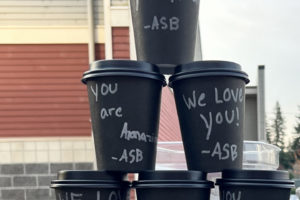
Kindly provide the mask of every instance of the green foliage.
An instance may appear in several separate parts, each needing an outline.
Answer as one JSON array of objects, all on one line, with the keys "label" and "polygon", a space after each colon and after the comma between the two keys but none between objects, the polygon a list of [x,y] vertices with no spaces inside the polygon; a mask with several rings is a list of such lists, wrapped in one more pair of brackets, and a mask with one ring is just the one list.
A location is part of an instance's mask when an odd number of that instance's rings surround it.
[{"label": "green foliage", "polygon": [[300,106],[298,107],[299,113],[296,117],[297,123],[295,127],[294,126],[295,132],[295,138],[292,144],[292,149],[294,150],[298,150],[300,147]]},{"label": "green foliage", "polygon": [[296,151],[296,150],[300,148],[300,137],[298,136],[299,137],[295,138],[292,144],[292,147],[291,148]]},{"label": "green foliage", "polygon": [[296,115],[297,121],[297,125],[295,126],[295,130],[298,135],[300,136],[300,106],[298,107],[299,113],[297,117]]},{"label": "green foliage", "polygon": [[293,165],[295,162],[294,153],[293,151],[289,151],[287,152],[281,151],[279,154],[279,158],[280,168],[282,169],[289,170],[293,170]]},{"label": "green foliage", "polygon": [[296,188],[292,188],[290,192],[290,194],[296,194]]},{"label": "green foliage", "polygon": [[276,102],[275,111],[275,117],[271,126],[273,134],[274,139],[273,144],[277,146],[283,151],[285,148],[285,144],[284,140],[285,136],[285,121],[282,115],[281,108],[279,102]]},{"label": "green foliage", "polygon": [[268,122],[266,120],[266,139],[268,143],[273,144],[272,138],[271,135],[271,130]]},{"label": "green foliage", "polygon": [[[274,117],[271,122],[271,126],[266,126],[267,141],[272,144],[278,146],[281,150],[279,154],[279,157],[280,169],[287,170],[293,170],[293,166],[295,162],[295,155],[293,150],[291,150],[290,145],[285,145],[285,144],[284,140],[286,135],[285,132],[285,121],[283,115],[282,117],[282,113],[280,105],[277,101],[276,104],[274,112]],[[299,136],[299,140],[300,142],[300,138]]]},{"label": "green foliage", "polygon": [[294,128],[295,132],[294,133],[294,138],[290,145],[285,145],[284,139],[285,135],[285,121],[282,115],[282,112],[280,106],[278,102],[276,102],[275,110],[273,119],[270,127],[267,125],[266,131],[267,137],[268,142],[277,146],[282,150],[279,154],[280,169],[287,170],[291,171],[290,172],[290,177],[293,178],[293,166],[298,159],[298,163],[300,159],[300,105],[299,108],[299,112],[297,116],[296,117],[296,125]]}]

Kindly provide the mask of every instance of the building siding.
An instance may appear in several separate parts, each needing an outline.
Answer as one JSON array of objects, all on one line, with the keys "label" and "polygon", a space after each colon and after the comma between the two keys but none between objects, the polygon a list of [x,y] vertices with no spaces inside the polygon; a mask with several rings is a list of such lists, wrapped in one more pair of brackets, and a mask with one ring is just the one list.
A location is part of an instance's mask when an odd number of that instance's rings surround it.
[{"label": "building siding", "polygon": [[[86,136],[90,135],[90,129],[91,125],[89,120],[90,116],[87,95],[85,86],[80,81],[83,72],[88,70],[88,49],[87,44],[29,44],[17,45],[1,44],[0,50],[0,137],[54,136]],[[159,141],[180,141],[181,139],[174,98],[172,93],[168,88],[164,88],[162,95],[161,119]],[[113,51],[113,55],[114,59],[130,59],[129,32],[129,27],[112,27]],[[104,44],[95,45],[96,60],[104,59],[105,55]]]},{"label": "building siding", "polygon": [[[87,0],[25,0],[27,1],[19,0],[0,0],[0,26],[4,25],[21,26],[47,26],[58,25],[66,26],[87,25]],[[103,0],[94,0],[94,11],[95,25],[104,25],[104,15]]]},{"label": "building siding", "polygon": [[112,42],[113,58],[116,59],[116,58],[121,59],[130,59],[130,55],[129,32],[129,28],[127,27],[113,27],[112,30]]},{"label": "building siding", "polygon": [[[79,136],[90,135],[89,111],[86,88],[80,81],[83,72],[88,69],[88,48],[86,44],[43,44],[39,45],[0,45],[0,137],[29,136]],[[104,59],[104,44],[96,44],[96,59]]]},{"label": "building siding", "polygon": [[244,136],[244,140],[247,140],[256,141],[260,138],[258,138],[257,119],[257,95],[246,95],[245,110],[245,121]]},{"label": "building siding", "polygon": [[111,6],[128,6],[128,1],[126,0],[111,0]]},{"label": "building siding", "polygon": [[164,87],[162,91],[161,106],[160,118],[159,133],[159,138],[158,136],[159,141],[181,141],[181,135],[178,117],[176,107],[175,101],[173,93],[170,88],[166,87]]}]

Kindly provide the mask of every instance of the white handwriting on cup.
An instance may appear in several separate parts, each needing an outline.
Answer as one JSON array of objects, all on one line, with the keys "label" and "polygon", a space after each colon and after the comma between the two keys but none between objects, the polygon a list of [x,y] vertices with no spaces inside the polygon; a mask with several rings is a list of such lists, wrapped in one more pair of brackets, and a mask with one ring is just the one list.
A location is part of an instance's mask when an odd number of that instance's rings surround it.
[{"label": "white handwriting on cup", "polygon": [[236,144],[229,145],[231,144],[227,143],[226,142],[223,146],[220,142],[217,142],[214,147],[213,151],[212,152],[209,150],[203,150],[202,149],[201,154],[207,154],[211,156],[212,158],[216,157],[219,160],[226,160],[230,159],[233,161],[235,161],[236,160],[238,156],[237,149],[238,148]]},{"label": "white handwriting on cup", "polygon": [[[102,83],[100,89],[100,93],[102,96],[106,96],[106,95],[110,94],[114,95],[113,94],[117,93],[118,89],[118,83],[110,84]],[[90,86],[91,91],[92,93],[95,97],[95,101],[98,102],[98,98],[99,94],[98,84],[96,83],[94,87],[92,86]]]},{"label": "white handwriting on cup", "polygon": [[241,191],[236,192],[238,193],[227,191],[223,191],[223,195],[221,196],[223,196],[222,200],[241,200],[241,195],[242,195]]},{"label": "white handwriting on cup", "polygon": [[171,31],[175,31],[179,30],[179,25],[180,19],[178,17],[174,17],[168,18],[164,16],[160,17],[156,16],[154,16],[151,25],[146,25],[145,24],[144,29],[148,29],[152,31],[164,30],[165,31],[169,30]]},{"label": "white handwriting on cup", "polygon": [[102,108],[100,112],[100,115],[101,119],[106,119],[104,118],[115,116],[119,118],[122,118],[123,114],[122,116],[122,107],[117,107],[119,108],[110,107],[112,108]]},{"label": "white handwriting on cup", "polygon": [[112,160],[115,160],[121,162],[130,163],[128,164],[138,163],[142,161],[143,159],[143,154],[142,150],[141,150],[137,148],[136,149],[132,149],[128,150],[127,149],[123,149],[123,152],[120,158],[119,159],[116,157],[112,157]]}]

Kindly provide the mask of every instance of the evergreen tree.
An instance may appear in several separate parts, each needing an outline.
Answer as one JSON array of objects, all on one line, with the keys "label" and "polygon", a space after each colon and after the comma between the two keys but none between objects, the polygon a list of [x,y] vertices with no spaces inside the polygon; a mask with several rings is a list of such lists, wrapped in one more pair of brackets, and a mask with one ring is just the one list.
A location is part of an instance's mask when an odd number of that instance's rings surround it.
[{"label": "evergreen tree", "polygon": [[294,153],[291,151],[283,152],[285,151],[280,151],[279,156],[279,161],[280,165],[279,169],[284,170],[291,170],[293,169],[293,165],[295,162]]},{"label": "evergreen tree", "polygon": [[279,169],[289,170],[293,169],[293,165],[295,162],[294,152],[292,151],[291,150],[291,145],[286,146],[284,140],[286,135],[285,132],[285,120],[284,120],[279,102],[276,102],[275,110],[274,115],[275,115],[273,121],[271,125],[271,129],[269,129],[270,133],[267,137],[271,140],[272,144],[277,146],[282,150],[279,154],[279,161],[280,165]]},{"label": "evergreen tree", "polygon": [[272,138],[271,135],[271,130],[268,122],[267,119],[265,123],[266,127],[266,139],[268,143],[273,144]]},{"label": "evergreen tree", "polygon": [[[292,144],[292,149],[295,150],[295,151],[300,149],[300,111],[296,117],[297,122],[295,123],[297,123],[295,127],[294,126],[295,131],[294,136],[295,134],[295,138]],[[298,108],[299,112],[300,110],[300,105]]]},{"label": "evergreen tree", "polygon": [[277,146],[283,151],[285,148],[285,144],[284,140],[285,136],[285,121],[282,115],[281,108],[279,102],[276,102],[275,111],[275,117],[272,125],[271,125],[274,136],[274,139],[273,144]]},{"label": "evergreen tree", "polygon": [[295,127],[296,135],[297,133],[300,138],[300,106],[298,106],[298,108],[299,112],[297,118],[296,116],[297,120],[297,125]]}]

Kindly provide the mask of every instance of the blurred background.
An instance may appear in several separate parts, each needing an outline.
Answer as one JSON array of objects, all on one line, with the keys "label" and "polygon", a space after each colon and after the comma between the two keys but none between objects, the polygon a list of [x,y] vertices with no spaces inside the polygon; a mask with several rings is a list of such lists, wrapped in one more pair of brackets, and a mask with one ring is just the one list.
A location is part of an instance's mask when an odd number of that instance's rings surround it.
[{"label": "blurred background", "polygon": [[[80,81],[84,71],[89,70],[89,63],[101,59],[136,59],[135,48],[128,0],[0,0],[0,166],[0,200],[16,200],[55,199],[53,192],[49,189],[50,181],[55,178],[57,171],[63,169],[95,169],[94,148],[91,137],[91,128],[87,95],[85,87]],[[266,141],[279,147],[281,151],[279,168],[289,170],[292,178],[300,178],[300,120],[298,78],[299,70],[297,58],[300,28],[298,30],[300,2],[289,0],[284,2],[277,0],[245,0],[241,2],[230,0],[202,0],[200,8],[199,28],[195,59],[229,60],[240,63],[245,71],[250,75],[251,82],[246,89],[245,139],[253,141]],[[179,125],[173,95],[169,88],[164,88],[163,92],[160,123],[158,157],[158,169],[185,169]]]}]

